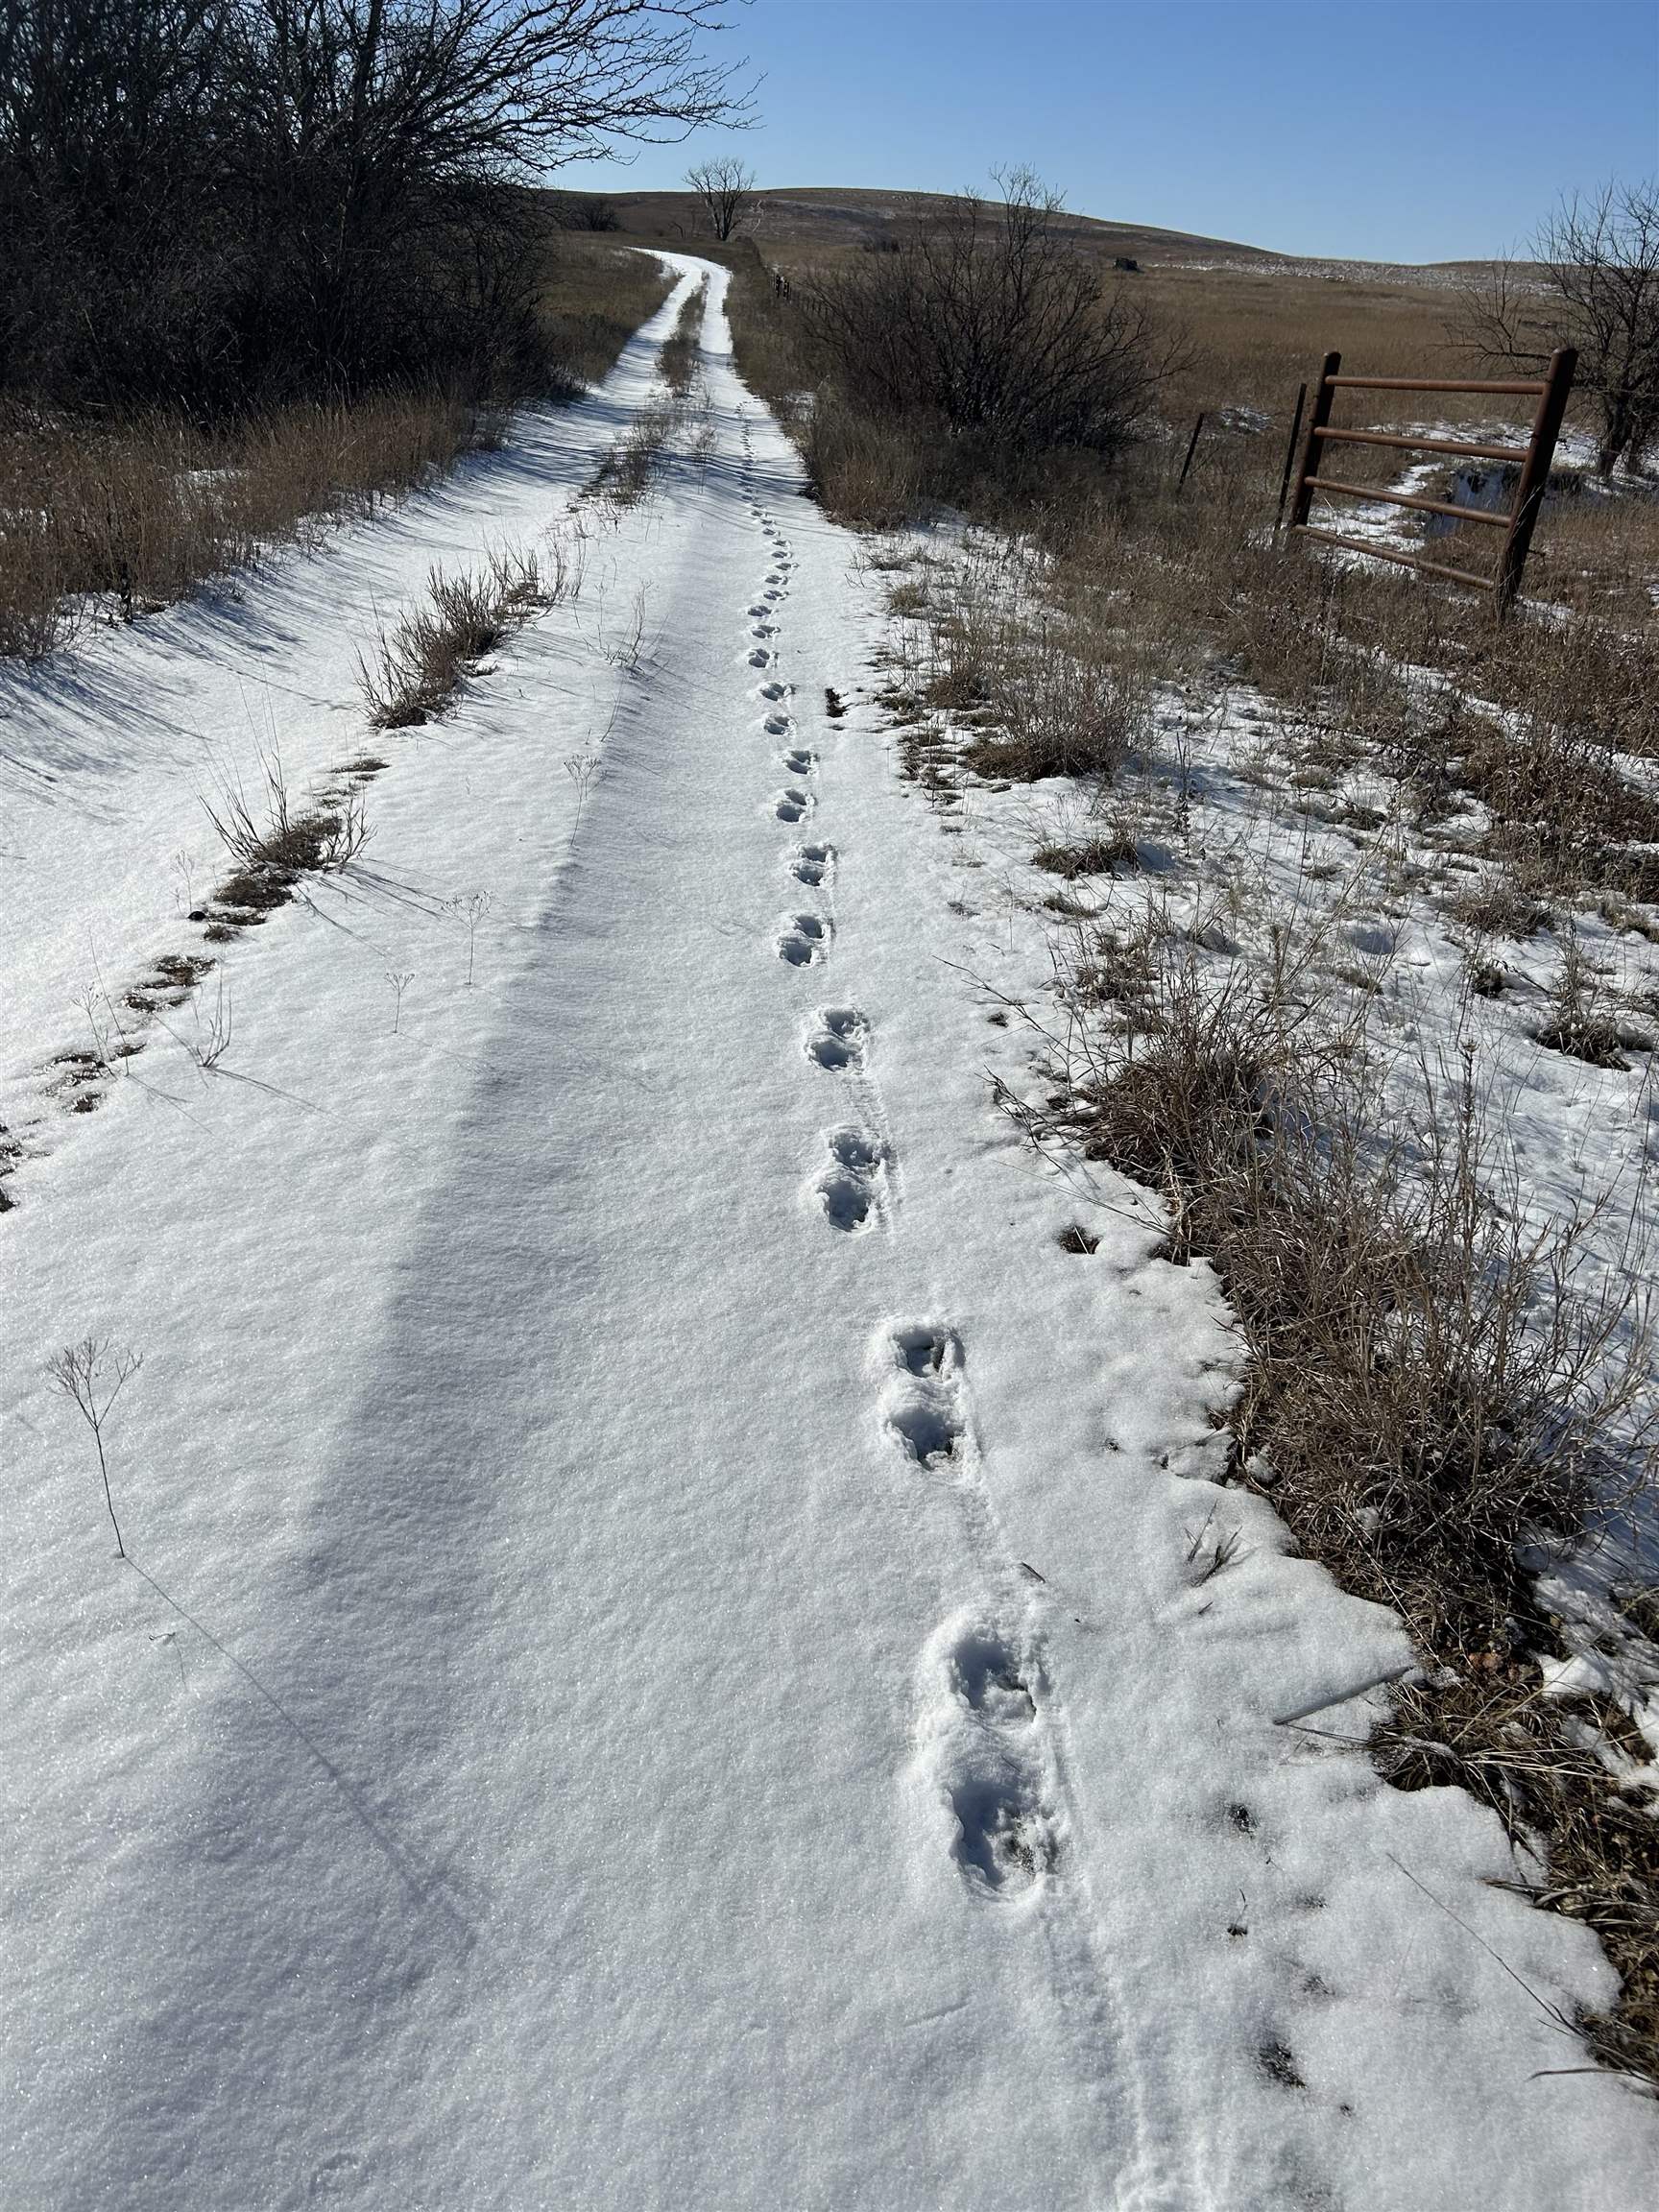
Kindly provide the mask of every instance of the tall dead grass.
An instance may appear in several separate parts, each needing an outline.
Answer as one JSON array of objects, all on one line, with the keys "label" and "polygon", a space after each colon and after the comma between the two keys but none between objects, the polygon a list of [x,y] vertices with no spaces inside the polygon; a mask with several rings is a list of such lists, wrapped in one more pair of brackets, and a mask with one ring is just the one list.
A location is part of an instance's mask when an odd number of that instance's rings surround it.
[{"label": "tall dead grass", "polygon": [[[347,402],[304,403],[268,409],[207,429],[180,415],[152,413],[124,422],[65,416],[16,404],[0,421],[0,655],[38,660],[70,641],[84,625],[102,618],[128,621],[180,599],[211,577],[255,567],[275,546],[314,544],[330,527],[364,517],[445,473],[467,452],[493,446],[501,435],[504,409],[431,389],[391,389]],[[539,308],[556,371],[553,397],[574,397],[608,373],[628,337],[666,296],[670,279],[652,256],[567,238],[544,276]]]},{"label": "tall dead grass", "polygon": [[158,417],[114,428],[43,416],[18,417],[0,435],[0,653],[38,658],[70,638],[80,625],[103,611],[126,621],[182,596],[207,577],[255,565],[267,547],[311,541],[332,523],[365,515],[450,468],[462,452],[495,436],[494,421],[443,395],[397,392],[348,406],[308,404],[283,408],[221,433],[201,432],[178,418]]},{"label": "tall dead grass", "polygon": [[459,687],[469,666],[500,641],[509,629],[537,610],[578,596],[585,566],[583,541],[570,541],[550,537],[543,549],[495,548],[476,571],[453,573],[437,566],[430,570],[426,599],[406,612],[390,630],[381,627],[372,647],[358,658],[359,685],[372,724],[381,729],[410,728],[428,722],[440,712]]},{"label": "tall dead grass", "polygon": [[538,319],[546,354],[556,368],[549,397],[575,397],[607,375],[632,334],[663,303],[674,281],[661,262],[648,252],[605,244],[596,239],[567,232],[561,234],[544,275],[538,301]]},{"label": "tall dead grass", "polygon": [[[1236,967],[1218,975],[1191,945],[1150,926],[1136,959],[1084,933],[1069,982],[1074,1004],[1116,996],[1123,1020],[1073,1028],[1072,1125],[1089,1151],[1162,1195],[1172,1259],[1207,1258],[1218,1270],[1248,1360],[1230,1418],[1237,1477],[1266,1494],[1303,1547],[1352,1590],[1401,1614],[1426,1664],[1376,1743],[1381,1769],[1402,1788],[1458,1782],[1491,1806],[1549,1871],[1515,1884],[1538,1903],[1586,1920],[1601,1937],[1624,1984],[1618,2007],[1578,2023],[1607,2064],[1659,2080],[1659,1847],[1649,1810],[1631,1803],[1578,1734],[1585,1716],[1546,1698],[1535,1659],[1559,1650],[1525,1563],[1528,1544],[1577,1537],[1587,1506],[1659,1481],[1659,1419],[1647,1271],[1634,1252],[1622,1268],[1589,1262],[1590,1212],[1542,1228],[1529,1224],[1477,1086],[1471,1055],[1448,1074],[1426,1070],[1415,1105],[1386,1086],[1367,1043],[1363,1001],[1334,998],[1286,918],[1264,984]],[[1588,1718],[1618,1744],[1620,1716],[1612,1709]]]}]

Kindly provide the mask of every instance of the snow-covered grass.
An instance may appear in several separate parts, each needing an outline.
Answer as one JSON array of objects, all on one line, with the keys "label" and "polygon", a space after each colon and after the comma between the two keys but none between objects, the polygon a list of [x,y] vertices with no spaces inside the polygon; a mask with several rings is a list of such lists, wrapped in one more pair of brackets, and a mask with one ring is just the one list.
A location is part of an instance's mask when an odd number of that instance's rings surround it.
[{"label": "snow-covered grass", "polygon": [[[1386,1684],[1418,1664],[1398,1618],[1298,1556],[1267,1490],[1228,1480],[1228,1412],[1246,1378],[1236,1323],[1208,1266],[1175,1262],[1158,1198],[1076,1144],[1031,1144],[1032,1046],[1014,1010],[1053,1008],[1054,894],[1094,904],[1092,881],[1028,866],[1035,843],[1083,851],[1092,826],[1075,785],[909,778],[890,728],[884,577],[807,497],[793,448],[732,372],[720,273],[711,275],[700,385],[631,507],[583,497],[608,451],[653,407],[674,299],[587,407],[517,419],[500,452],[314,554],[11,684],[1,924],[20,958],[3,1045],[4,1116],[23,1139],[3,1239],[8,1529],[0,1610],[10,1724],[0,1782],[12,1876],[0,2049],[12,2193],[30,2207],[202,2212],[252,2205],[1100,2206],[1636,2207],[1659,2142],[1651,2110],[1583,2061],[1558,2018],[1614,2003],[1616,1979],[1589,1932],[1522,1902],[1500,1820],[1460,1790],[1389,1790],[1364,1755]],[[431,722],[373,733],[355,685],[357,656],[445,572],[592,519],[583,588],[507,632]],[[244,931],[204,947],[196,894],[220,856],[202,801],[277,761],[294,799],[368,775],[373,842]],[[76,1116],[52,1071],[87,1027],[143,1044]],[[90,1342],[94,1379],[127,1378],[97,1436],[51,1366]]]},{"label": "snow-covered grass", "polygon": [[[1059,993],[1016,1002],[1033,1061],[1003,1101],[1037,1144],[1084,1149],[1162,1190],[1172,1249],[1216,1262],[1252,1358],[1232,1419],[1238,1466],[1348,1587],[1399,1609],[1445,1680],[1431,1686],[1455,1722],[1437,1727],[1415,1686],[1409,1759],[1383,1733],[1383,1768],[1397,1779],[1460,1781],[1506,1814],[1521,1848],[1567,1855],[1575,1869],[1524,1878],[1606,1933],[1627,1980],[1622,2009],[1590,2025],[1604,2056],[1651,2076],[1659,2059],[1659,1855],[1643,1792],[1659,1781],[1659,1653],[1644,1631],[1641,1594],[1659,1582],[1647,1130],[1658,923],[1643,852],[1649,805],[1639,770],[1595,733],[1600,699],[1546,692],[1524,716],[1463,692],[1456,735],[1436,672],[1398,661],[1287,577],[1245,630],[1263,676],[1290,674],[1283,695],[1242,683],[1202,632],[1174,647],[1159,614],[1178,589],[1181,544],[1135,537],[1134,515],[1055,558],[992,536],[913,544],[889,599],[900,609],[889,694],[909,767],[934,798],[999,845],[1010,892],[1048,918]],[[1138,719],[1132,758],[1080,782],[1017,745],[1007,676],[1033,652],[1075,655],[1074,690],[1143,685],[1150,659],[1170,676]],[[1518,854],[1555,935],[1535,952],[1493,943]],[[1602,1655],[1592,1707],[1551,1713],[1560,1659],[1593,1647]],[[1457,1743],[1423,1767],[1421,1743],[1436,1734]],[[1188,561],[1185,581],[1202,605],[1203,566]],[[1607,1765],[1576,1748],[1589,1724]]]}]

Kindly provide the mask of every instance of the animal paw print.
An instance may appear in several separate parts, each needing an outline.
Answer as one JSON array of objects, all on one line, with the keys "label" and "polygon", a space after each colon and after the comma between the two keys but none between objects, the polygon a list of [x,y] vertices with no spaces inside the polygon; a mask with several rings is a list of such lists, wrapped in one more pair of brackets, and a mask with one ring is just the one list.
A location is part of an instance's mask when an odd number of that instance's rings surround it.
[{"label": "animal paw print", "polygon": [[887,1144],[859,1128],[846,1127],[830,1133],[827,1141],[830,1161],[815,1189],[829,1225],[842,1233],[857,1233],[880,1218],[891,1156]]},{"label": "animal paw print", "polygon": [[780,932],[777,948],[780,958],[791,966],[804,967],[818,963],[827,956],[832,932],[830,925],[825,917],[815,914],[797,914]]},{"label": "animal paw print", "polygon": [[805,1041],[807,1056],[827,1071],[839,1074],[863,1072],[866,1057],[868,1024],[863,1015],[854,1007],[836,1007],[820,1010]]}]

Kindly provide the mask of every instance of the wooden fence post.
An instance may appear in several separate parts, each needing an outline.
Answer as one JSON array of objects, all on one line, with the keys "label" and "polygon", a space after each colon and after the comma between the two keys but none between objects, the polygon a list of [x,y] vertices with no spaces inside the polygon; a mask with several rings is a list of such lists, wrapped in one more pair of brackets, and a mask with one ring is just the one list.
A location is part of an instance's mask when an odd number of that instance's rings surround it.
[{"label": "wooden fence post", "polygon": [[1308,480],[1317,474],[1321,442],[1316,434],[1328,424],[1334,398],[1332,380],[1340,371],[1340,352],[1331,351],[1324,358],[1310,413],[1291,507],[1291,528],[1307,525],[1312,495]]},{"label": "wooden fence post", "polygon": [[1283,521],[1285,506],[1300,440],[1300,433],[1307,394],[1306,381],[1299,384],[1291,426],[1287,443],[1276,514],[1273,536],[1277,540]]},{"label": "wooden fence post", "polygon": [[1537,517],[1547,493],[1551,468],[1575,368],[1576,350],[1569,346],[1552,353],[1529,443],[1523,464],[1509,529],[1505,538],[1495,580],[1497,612],[1501,620],[1507,613],[1519,589]]},{"label": "wooden fence post", "polygon": [[1205,412],[1200,411],[1195,421],[1176,487],[1177,495],[1183,488],[1189,472],[1205,418]]}]

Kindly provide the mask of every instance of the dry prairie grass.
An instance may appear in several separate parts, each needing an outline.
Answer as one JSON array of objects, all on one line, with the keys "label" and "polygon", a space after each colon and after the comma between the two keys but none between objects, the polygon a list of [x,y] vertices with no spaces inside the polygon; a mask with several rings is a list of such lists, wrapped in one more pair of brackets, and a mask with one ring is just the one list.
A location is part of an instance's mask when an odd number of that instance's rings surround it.
[{"label": "dry prairie grass", "polygon": [[303,405],[278,410],[221,432],[203,432],[173,417],[105,428],[46,417],[14,419],[0,445],[0,652],[37,658],[64,641],[87,615],[86,598],[104,599],[123,620],[168,604],[212,575],[256,565],[266,547],[309,541],[331,523],[363,515],[449,468],[468,446],[493,435],[492,426],[453,400],[435,394],[388,394],[352,405]]},{"label": "dry prairie grass", "polygon": [[673,280],[654,255],[572,233],[562,233],[541,291],[539,313],[547,351],[562,372],[564,385],[569,395],[604,380],[626,342],[668,296]]},{"label": "dry prairie grass", "polygon": [[661,369],[663,377],[673,395],[683,399],[688,394],[699,361],[700,334],[708,299],[708,280],[704,280],[688,294],[678,314],[674,328],[662,345],[661,352]]},{"label": "dry prairie grass", "polygon": [[[1219,1273],[1249,1363],[1230,1415],[1236,1478],[1264,1493],[1299,1543],[1348,1589],[1402,1614],[1424,1659],[1423,1679],[1400,1693],[1373,1746],[1382,1771],[1401,1789],[1460,1784],[1499,1813],[1523,1858],[1517,1889],[1595,1928],[1623,1982],[1616,2007],[1575,2022],[1606,2065],[1659,2085],[1659,1836],[1650,1808],[1621,1788],[1621,1775],[1647,1764],[1647,1747],[1614,1705],[1588,1715],[1547,1697],[1537,1659],[1565,1656],[1523,1562],[1525,1545],[1576,1535],[1588,1504],[1659,1481],[1659,1410],[1652,1394],[1653,1348],[1639,1256],[1610,1274],[1584,1262],[1593,1209],[1539,1231],[1494,1198],[1498,1150],[1467,1063],[1447,1096],[1429,1079],[1415,1110],[1388,1098],[1358,1003],[1322,987],[1294,915],[1284,917],[1265,983],[1234,968],[1218,982],[1194,948],[1150,926],[1136,947],[1082,930],[1069,984],[1074,1004],[1103,993],[1118,1001],[1120,1023],[1071,1027],[1065,1120],[1089,1152],[1161,1193],[1174,1260],[1208,1259]],[[1584,1743],[1585,1719],[1617,1755],[1611,1762]]]},{"label": "dry prairie grass", "polygon": [[429,573],[427,598],[405,613],[390,631],[381,629],[370,653],[359,658],[359,684],[372,724],[382,729],[415,728],[434,718],[455,693],[471,664],[499,642],[508,630],[535,611],[577,596],[583,580],[583,545],[580,538],[571,545],[550,539],[545,553],[499,547],[489,554],[481,570],[455,574],[435,566]]}]

